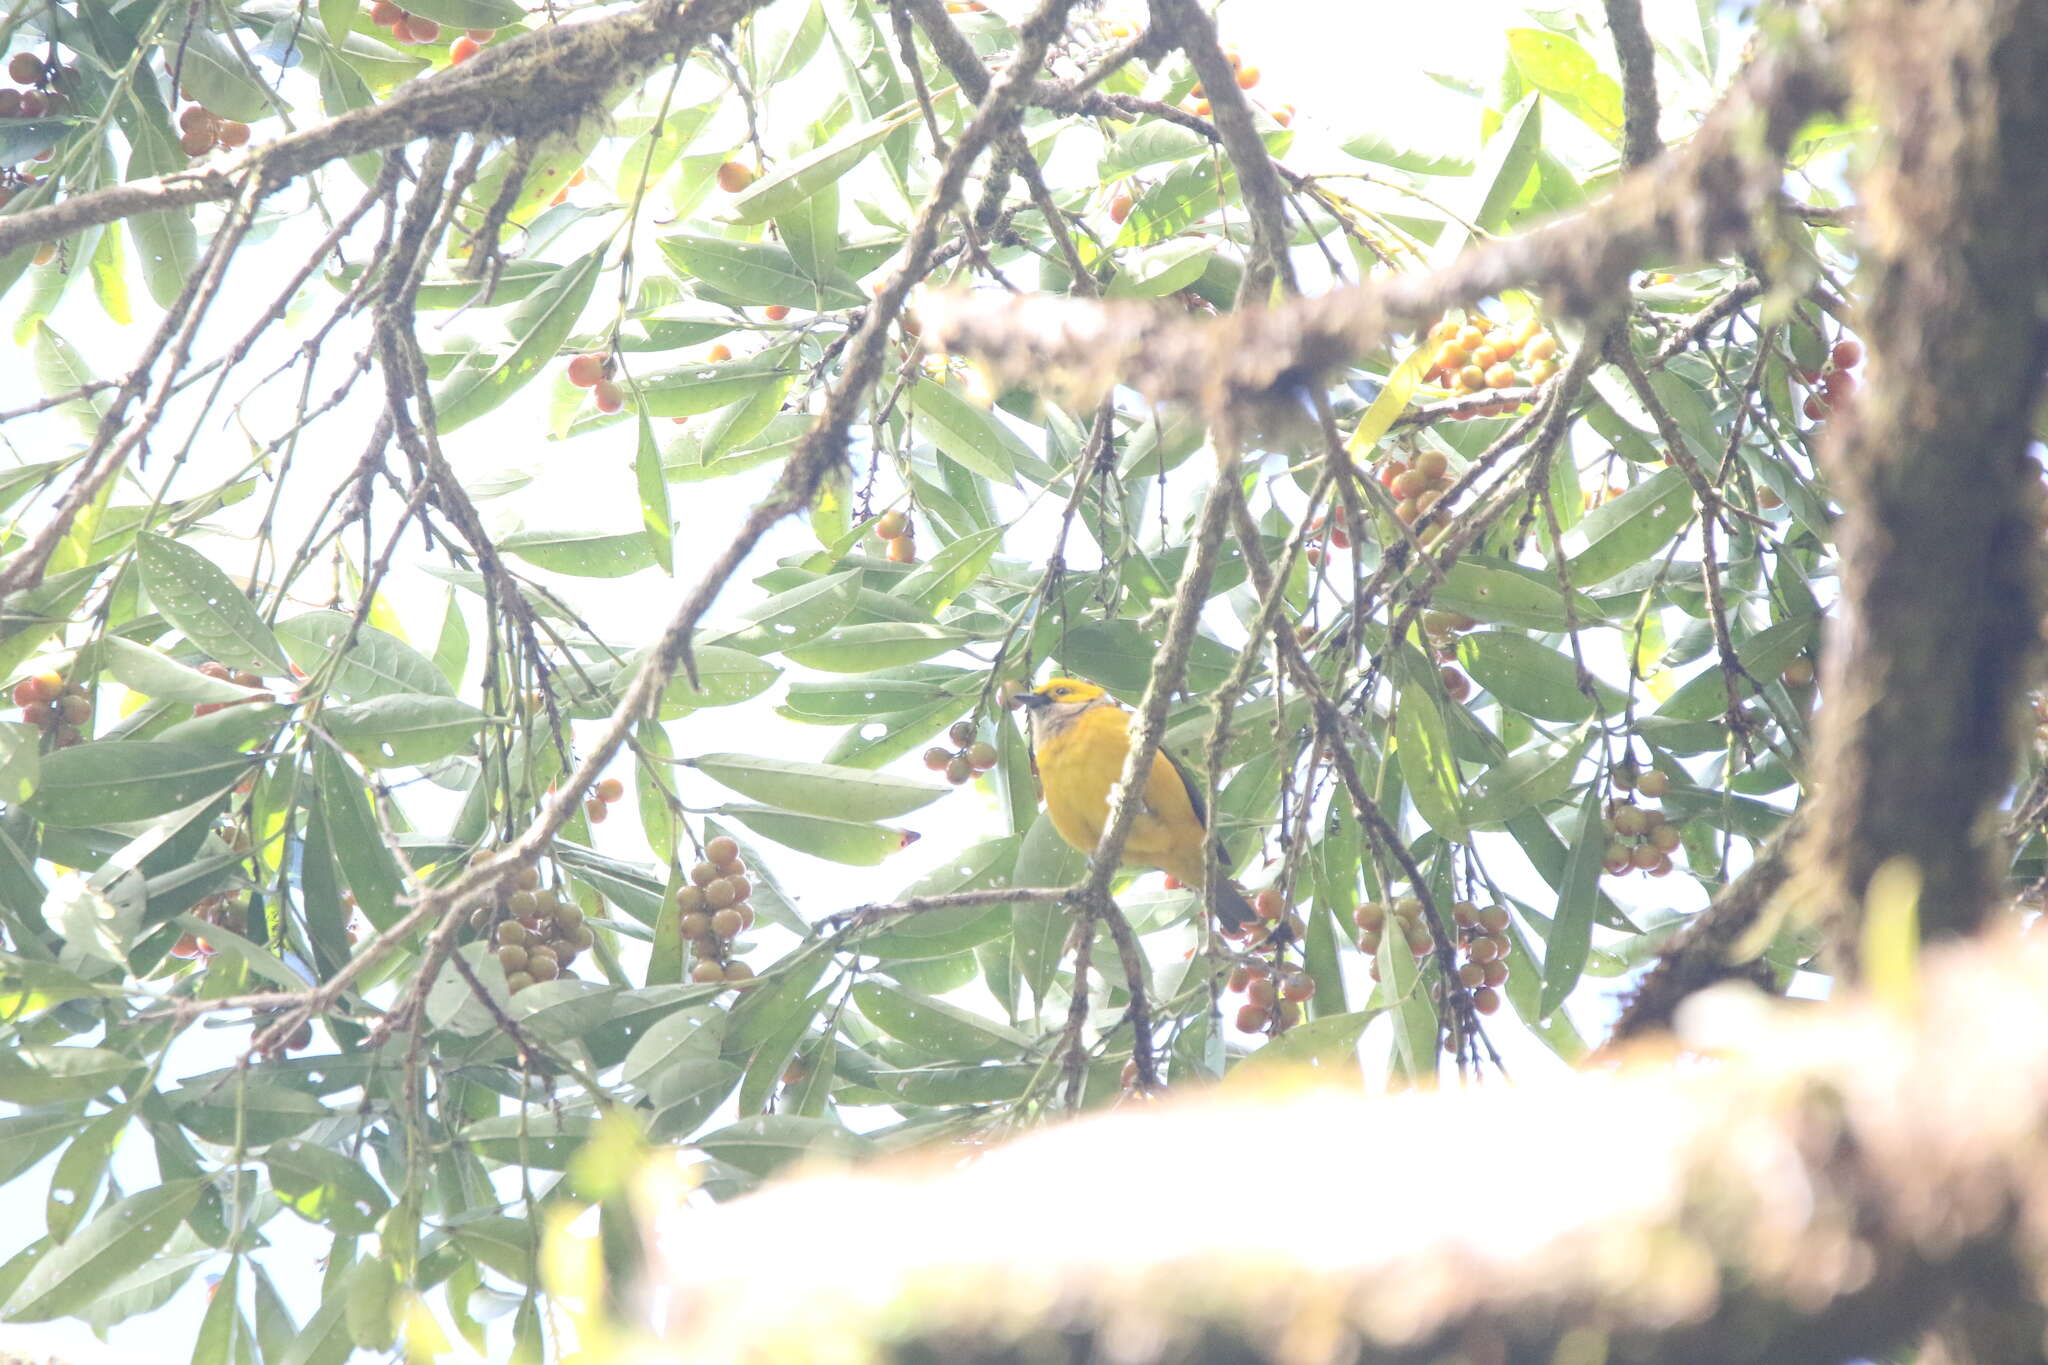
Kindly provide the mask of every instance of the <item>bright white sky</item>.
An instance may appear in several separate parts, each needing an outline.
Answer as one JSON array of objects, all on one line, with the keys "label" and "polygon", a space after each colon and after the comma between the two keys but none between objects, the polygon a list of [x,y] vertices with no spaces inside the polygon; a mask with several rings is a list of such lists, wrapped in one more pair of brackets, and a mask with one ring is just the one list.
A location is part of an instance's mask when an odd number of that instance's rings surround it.
[{"label": "bright white sky", "polygon": [[[1221,11],[1224,35],[1265,72],[1257,97],[1299,109],[1292,166],[1333,170],[1341,161],[1317,148],[1369,128],[1413,147],[1470,150],[1477,109],[1423,74],[1435,70],[1485,85],[1504,60],[1496,35],[1521,13],[1503,0],[1478,0],[1453,14],[1426,6],[1330,4],[1322,0],[1234,0]],[[448,448],[459,469],[475,477],[516,467],[536,475],[530,487],[486,505],[496,533],[518,526],[631,528],[633,429],[623,425],[565,447],[541,440],[552,384],[538,381],[510,405],[453,437]],[[606,634],[636,644],[652,636],[683,587],[697,579],[743,508],[766,488],[772,470],[715,482],[674,486],[675,510],[685,529],[677,540],[674,583],[651,571],[621,581],[558,579],[555,585]],[[772,846],[775,873],[809,919],[870,899],[888,899],[962,845],[1003,832],[995,801],[969,788],[908,818],[925,839],[878,869],[850,868]],[[187,1348],[205,1304],[203,1289],[194,1281],[158,1313],[116,1327],[108,1351],[77,1323],[0,1328],[0,1346],[79,1359],[159,1360]],[[705,712],[670,727],[678,754],[736,749],[817,758],[838,732],[792,726],[771,714],[773,693],[747,706]],[[80,280],[53,321],[106,373],[115,373],[143,340],[149,316],[124,330],[109,325]],[[303,1317],[314,1300],[313,1265],[325,1239],[303,1235],[289,1212],[265,1229],[294,1254],[265,1257]],[[296,458],[324,466],[309,488],[355,460],[368,419],[359,403],[323,421]],[[0,1190],[1,1261],[39,1229],[49,1162]],[[443,608],[442,585],[409,570],[389,587],[415,643],[430,652]],[[189,1034],[165,1079],[222,1064],[246,1035],[234,1030]],[[42,459],[76,441],[77,427],[51,419],[30,440],[26,422],[0,429],[16,460]],[[194,468],[231,468],[247,457],[247,441],[217,413],[203,433]],[[283,428],[297,377],[261,393],[248,407],[250,430],[261,441]],[[598,832],[598,846],[627,857],[647,857],[627,801]],[[750,567],[757,573],[779,556],[817,548],[808,526],[795,520],[774,531]],[[800,92],[788,92],[769,107],[771,148],[796,133],[809,113]],[[1555,1063],[1548,1052],[1510,1027],[1499,1030],[1518,1075]],[[32,374],[21,365],[0,368],[0,408],[34,397]],[[1697,24],[1691,4],[1671,0],[1651,11],[1680,40],[1692,40]],[[154,1174],[145,1144],[133,1136],[117,1163],[138,1186]],[[682,773],[684,800],[708,806],[732,796],[696,774]],[[330,390],[354,341],[330,345],[316,394]],[[303,213],[278,225],[278,237],[312,243],[322,228]],[[744,574],[711,617],[724,622],[755,593]],[[316,287],[294,328],[302,336],[322,317],[331,296]],[[247,324],[231,313],[197,352],[209,356]],[[233,572],[249,563],[249,544],[222,539],[218,558]],[[586,317],[594,324],[612,304],[609,276]],[[260,307],[268,293],[237,289],[229,307]],[[166,465],[162,447],[141,477],[152,492]],[[342,175],[329,201],[337,208],[353,199],[354,182]],[[1023,12],[1025,0],[993,0],[999,13]],[[298,258],[282,239],[265,262]],[[696,72],[700,100],[718,92]],[[1658,888],[1661,899],[1686,880],[1676,876]],[[273,342],[258,353],[279,358],[285,348]],[[139,312],[148,306],[138,280],[134,287]],[[693,151],[716,146],[714,130]],[[422,315],[431,328],[449,316]],[[919,772],[914,754],[900,766]]]}]

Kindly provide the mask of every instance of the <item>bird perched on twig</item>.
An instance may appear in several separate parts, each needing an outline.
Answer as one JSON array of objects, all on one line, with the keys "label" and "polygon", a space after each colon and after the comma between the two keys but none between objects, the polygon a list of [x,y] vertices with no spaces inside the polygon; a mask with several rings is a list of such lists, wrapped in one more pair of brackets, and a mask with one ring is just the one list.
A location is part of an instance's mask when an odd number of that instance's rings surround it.
[{"label": "bird perched on twig", "polygon": [[[1027,709],[1047,808],[1054,827],[1069,845],[1092,855],[1110,818],[1110,792],[1120,777],[1130,749],[1130,714],[1098,685],[1071,677],[1054,677],[1035,690],[1017,694],[1016,700]],[[1205,879],[1203,848],[1207,818],[1200,784],[1162,748],[1156,752],[1141,797],[1142,804],[1122,853],[1122,862],[1162,870],[1191,888],[1202,889]],[[1215,898],[1219,917],[1233,932],[1254,919],[1256,914],[1240,889],[1225,878]]]}]

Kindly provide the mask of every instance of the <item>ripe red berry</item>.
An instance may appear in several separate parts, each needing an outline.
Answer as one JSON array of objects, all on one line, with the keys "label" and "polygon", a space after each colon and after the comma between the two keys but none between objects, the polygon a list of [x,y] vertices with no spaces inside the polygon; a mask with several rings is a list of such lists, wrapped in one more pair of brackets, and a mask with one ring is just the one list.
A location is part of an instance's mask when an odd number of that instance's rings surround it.
[{"label": "ripe red berry", "polygon": [[1854,368],[1863,358],[1863,349],[1860,342],[1853,338],[1845,337],[1836,342],[1831,350],[1831,358],[1835,366],[1842,369]]},{"label": "ripe red berry", "polygon": [[787,305],[769,305],[763,310],[768,321],[779,321],[787,318],[791,310]]},{"label": "ripe red berry", "polygon": [[623,795],[623,783],[618,777],[607,777],[598,782],[593,790],[597,800],[608,804],[617,802]]},{"label": "ripe red berry", "polygon": [[604,355],[599,353],[577,355],[569,361],[566,370],[567,377],[574,386],[585,388],[593,387],[604,378]]},{"label": "ripe red berry", "polygon": [[451,65],[464,63],[482,50],[477,41],[466,34],[451,44],[450,55]]},{"label": "ripe red berry", "polygon": [[624,392],[618,385],[609,380],[599,380],[593,386],[594,403],[599,412],[608,414],[619,412],[624,405]]},{"label": "ripe red berry", "polygon": [[1253,903],[1255,911],[1262,919],[1278,919],[1285,910],[1285,901],[1279,889],[1270,887],[1259,891],[1254,898]]}]

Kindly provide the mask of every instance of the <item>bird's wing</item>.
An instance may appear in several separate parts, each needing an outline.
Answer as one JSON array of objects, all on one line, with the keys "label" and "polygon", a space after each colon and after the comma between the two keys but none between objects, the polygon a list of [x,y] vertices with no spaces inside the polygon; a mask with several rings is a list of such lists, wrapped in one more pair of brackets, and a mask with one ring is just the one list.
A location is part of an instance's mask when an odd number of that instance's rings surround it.
[{"label": "bird's wing", "polygon": [[[1204,785],[1188,765],[1175,754],[1162,745],[1158,751],[1166,759],[1180,779],[1197,819],[1206,830],[1209,824],[1209,818],[1204,799]],[[1229,853],[1224,849],[1222,856],[1226,865],[1230,863]]]}]

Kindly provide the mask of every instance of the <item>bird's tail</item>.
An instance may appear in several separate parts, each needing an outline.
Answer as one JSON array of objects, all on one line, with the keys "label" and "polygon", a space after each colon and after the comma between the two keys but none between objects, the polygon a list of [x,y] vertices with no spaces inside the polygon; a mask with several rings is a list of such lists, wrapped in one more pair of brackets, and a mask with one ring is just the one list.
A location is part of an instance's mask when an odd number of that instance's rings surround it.
[{"label": "bird's tail", "polygon": [[[1225,876],[1220,878],[1215,899],[1217,917],[1233,933],[1256,920],[1256,911],[1242,891],[1232,880]],[[1202,887],[1205,865],[1200,858],[1198,849],[1195,856],[1183,859],[1164,869],[1190,889]]]},{"label": "bird's tail", "polygon": [[1257,917],[1256,912],[1240,888],[1229,877],[1221,877],[1216,889],[1215,906],[1217,915],[1227,929],[1234,932],[1255,921]]}]

